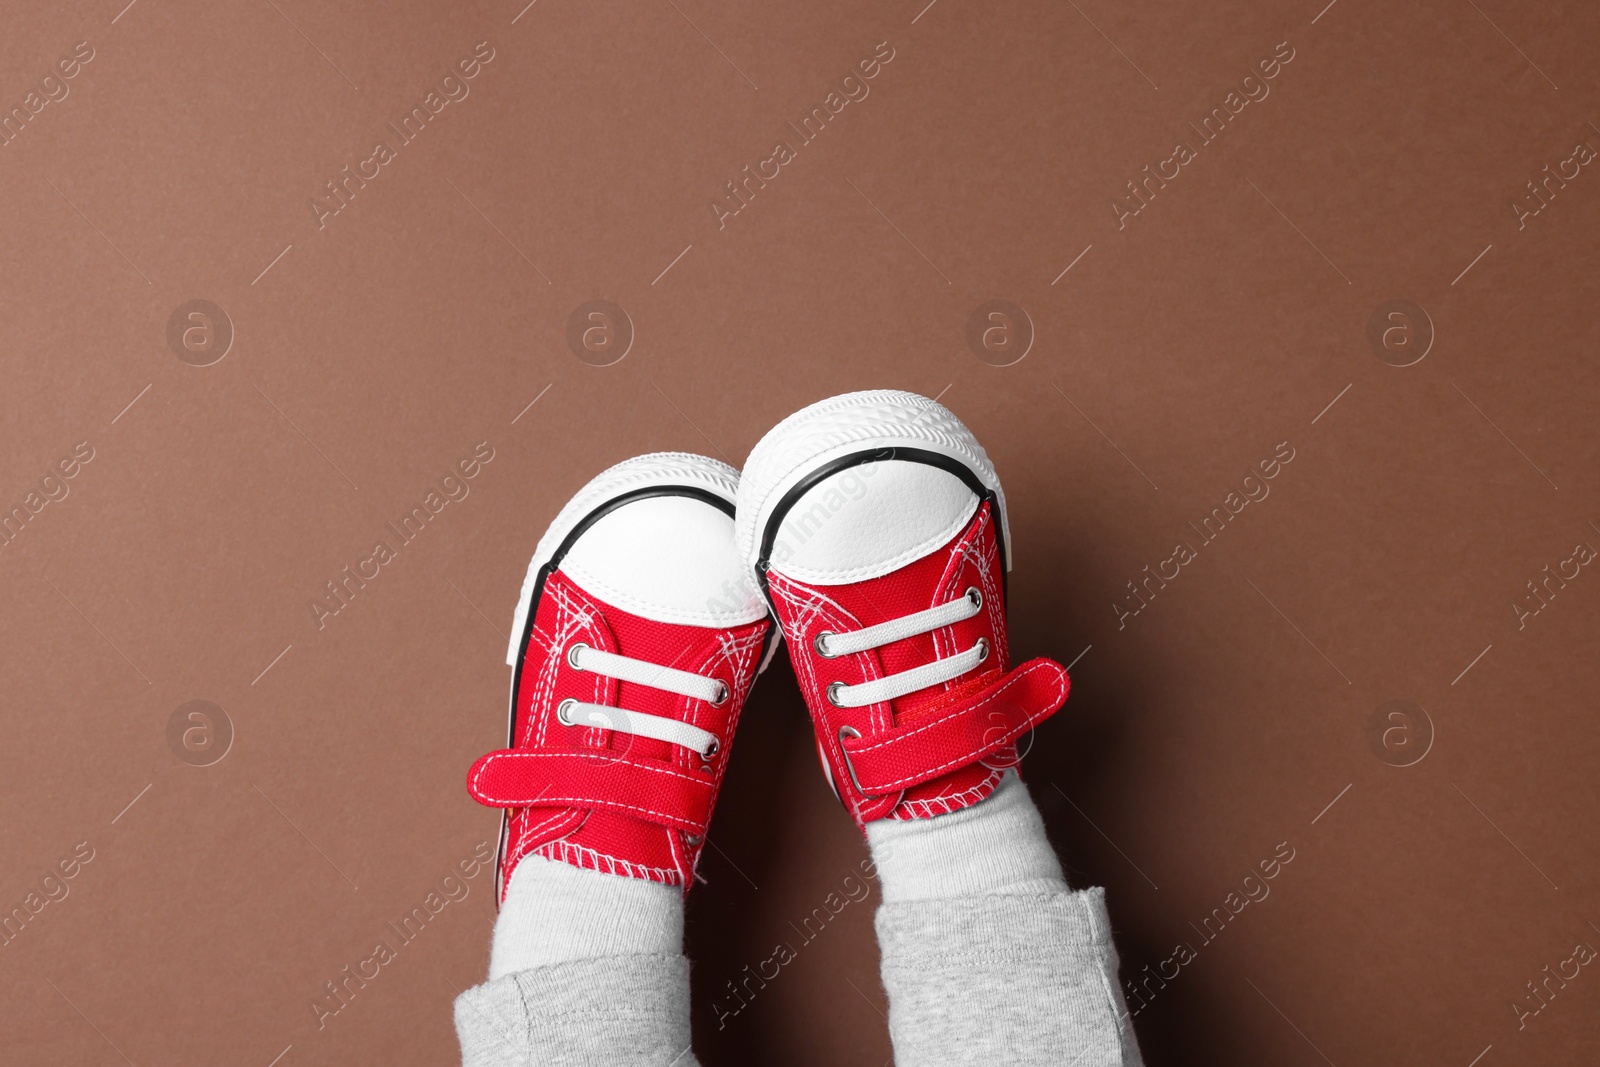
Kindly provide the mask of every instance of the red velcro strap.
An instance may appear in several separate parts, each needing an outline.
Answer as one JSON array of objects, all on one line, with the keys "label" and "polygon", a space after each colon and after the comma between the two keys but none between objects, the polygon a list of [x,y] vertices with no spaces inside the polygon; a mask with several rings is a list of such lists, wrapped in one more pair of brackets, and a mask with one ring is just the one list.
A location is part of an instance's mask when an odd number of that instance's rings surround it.
[{"label": "red velcro strap", "polygon": [[467,785],[470,794],[480,803],[493,807],[543,807],[603,809],[694,834],[705,834],[717,785],[711,775],[691,773],[662,760],[617,757],[614,753],[509,749],[489,753],[477,761],[469,772]]},{"label": "red velcro strap", "polygon": [[1068,693],[1069,679],[1065,670],[1052,660],[1040,658],[1025,663],[1003,677],[994,686],[975,695],[971,702],[925,718],[916,719],[870,738],[850,738],[841,742],[858,788],[867,796],[882,796],[916,785],[979,761],[1008,746],[1060,708]]}]

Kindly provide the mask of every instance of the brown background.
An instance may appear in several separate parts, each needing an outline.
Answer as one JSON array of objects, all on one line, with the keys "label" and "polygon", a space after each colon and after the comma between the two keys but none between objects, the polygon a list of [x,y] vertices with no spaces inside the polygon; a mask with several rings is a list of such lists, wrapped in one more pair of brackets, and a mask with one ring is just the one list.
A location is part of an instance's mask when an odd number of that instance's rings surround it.
[{"label": "brown background", "polygon": [[[1016,652],[1076,660],[1072,701],[1036,738],[1028,774],[1073,882],[1106,885],[1127,975],[1191,942],[1199,953],[1135,1020],[1150,1063],[1572,1064],[1600,1041],[1600,974],[1588,966],[1521,1030],[1511,1004],[1582,940],[1600,947],[1596,702],[1600,578],[1587,567],[1520,629],[1514,603],[1583,541],[1600,547],[1595,353],[1600,177],[1587,167],[1520,231],[1511,205],[1536,175],[1600,139],[1594,5],[1470,0],[1121,4],[639,2],[308,3],[303,0],[102,0],[10,8],[0,46],[0,104],[10,109],[82,39],[96,56],[0,155],[4,389],[0,506],[16,507],[76,442],[95,457],[0,555],[5,744],[0,745],[0,906],[15,908],[79,841],[95,850],[69,886],[0,951],[0,1039],[7,1063],[443,1063],[456,1057],[449,1002],[484,975],[493,907],[483,875],[321,1030],[310,1003],[498,825],[464,794],[465,767],[503,739],[503,640],[528,555],[561,502],[601,467],[643,451],[686,448],[740,461],[767,427],[802,404],[849,389],[890,386],[941,396],[982,438],[1007,485],[1015,541],[1011,615]],[[865,854],[816,769],[802,705],[781,659],[751,701],[690,918],[698,1051],[708,1064],[882,1064],[889,1056],[868,903],[853,905],[721,1031],[713,1007]],[[415,543],[319,630],[308,603],[485,439],[496,457]],[[896,55],[855,102],[720,231],[708,203],[883,40]],[[307,203],[482,40],[496,58],[322,230]],[[1124,230],[1110,204],[1283,41],[1296,57]],[[1295,460],[1124,629],[1111,605],[1284,440]],[[627,310],[637,337],[621,363],[589,366],[564,341],[572,309],[603,297]],[[992,367],[966,345],[967,316],[994,297],[1025,308],[1037,335],[1021,363]],[[1390,299],[1421,305],[1437,334],[1421,363],[1395,368],[1366,339],[1368,317]],[[193,298],[218,304],[236,333],[220,363],[192,367],[167,344],[168,316]],[[221,706],[236,735],[220,763],[186,765],[167,741],[173,710],[197,698]],[[1281,841],[1296,858],[1212,945],[1193,929]],[[1371,719],[1391,699],[1423,708],[1387,735]]]}]

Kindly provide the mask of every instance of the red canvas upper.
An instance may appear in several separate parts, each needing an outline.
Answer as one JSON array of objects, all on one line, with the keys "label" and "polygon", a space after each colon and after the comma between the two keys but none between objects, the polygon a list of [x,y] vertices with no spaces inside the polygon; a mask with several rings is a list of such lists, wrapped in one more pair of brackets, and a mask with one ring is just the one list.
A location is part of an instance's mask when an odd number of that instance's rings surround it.
[{"label": "red canvas upper", "polygon": [[[510,809],[501,862],[502,893],[521,858],[532,853],[598,871],[686,887],[691,884],[728,758],[739,713],[757,673],[769,622],[765,619],[727,630],[657,622],[615,608],[591,596],[558,569],[547,578],[536,606],[515,699],[513,747],[489,753],[475,762],[468,775],[468,792],[482,804]],[[572,667],[566,653],[573,643],[722,680],[730,697],[721,706]],[[598,727],[565,725],[557,719],[556,707],[567,698],[678,719],[716,734],[721,747],[707,759],[682,745]]]},{"label": "red canvas upper", "polygon": [[[1068,694],[1069,676],[1054,660],[1034,659],[1014,669],[1010,667],[1001,561],[991,507],[985,501],[965,528],[944,546],[887,575],[844,585],[808,585],[770,569],[769,590],[803,694],[811,711],[820,756],[842,801],[859,825],[881,818],[925,818],[968,807],[992,793],[1005,770],[1018,764],[1016,740],[1059,708]],[[814,642],[819,631],[842,633],[893,620],[958,599],[971,587],[982,593],[982,610],[970,618],[932,632],[859,653],[828,658],[818,653]],[[989,641],[989,659],[953,681],[863,708],[838,708],[825,697],[830,683],[858,684],[969,650],[981,637]],[[861,736],[841,738],[841,727]]]}]

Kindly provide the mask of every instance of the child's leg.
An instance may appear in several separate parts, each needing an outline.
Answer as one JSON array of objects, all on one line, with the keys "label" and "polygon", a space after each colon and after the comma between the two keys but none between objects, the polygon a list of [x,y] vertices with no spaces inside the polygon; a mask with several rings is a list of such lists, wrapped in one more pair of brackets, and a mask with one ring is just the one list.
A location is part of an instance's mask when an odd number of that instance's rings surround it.
[{"label": "child's leg", "polygon": [[688,963],[682,953],[684,899],[680,887],[601,873],[530,855],[520,862],[495,927],[489,981],[462,994],[455,1003],[455,1019],[465,1067],[696,1067],[690,1044]]},{"label": "child's leg", "polygon": [[483,755],[468,773],[467,790],[479,803],[506,811],[496,879],[505,887],[487,981],[456,1000],[456,1019],[465,1065],[691,1067],[688,966],[683,954],[683,895],[693,881],[740,712],[772,639],[766,608],[732,541],[738,471],[710,458],[662,452],[625,461],[597,475],[563,508],[538,544],[519,598],[508,662],[515,666],[509,747]]},{"label": "child's leg", "polygon": [[866,827],[884,896],[875,923],[882,950],[882,977],[890,999],[889,1020],[897,1067],[949,1065],[1100,1067],[1142,1064],[1117,981],[1117,962],[1101,889],[1070,891],[1027,789],[1013,772],[991,796],[970,808],[928,819],[875,821]]}]

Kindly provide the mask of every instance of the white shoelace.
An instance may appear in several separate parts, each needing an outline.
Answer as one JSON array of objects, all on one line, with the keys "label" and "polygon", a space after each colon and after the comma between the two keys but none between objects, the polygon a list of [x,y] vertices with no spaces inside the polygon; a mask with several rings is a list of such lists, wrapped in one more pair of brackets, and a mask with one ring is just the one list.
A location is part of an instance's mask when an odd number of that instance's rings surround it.
[{"label": "white shoelace", "polygon": [[[729,698],[728,686],[720,680],[596,649],[582,643],[575,643],[567,649],[567,661],[574,668],[720,705]],[[704,758],[710,758],[721,747],[718,738],[704,729],[676,719],[605,705],[584,702],[569,698],[557,707],[557,719],[567,726],[590,726],[673,743],[696,751]]]},{"label": "white shoelace", "polygon": [[[969,587],[963,596],[941,605],[859,630],[845,633],[819,632],[813,642],[817,652],[825,658],[858,653],[933,631],[973,617],[982,610],[982,595],[976,587]],[[921,689],[947,682],[971,670],[988,657],[988,640],[980,638],[972,648],[952,656],[936,659],[924,665],[857,685],[834,682],[827,689],[827,698],[837,707],[854,708],[895,699]]]}]

